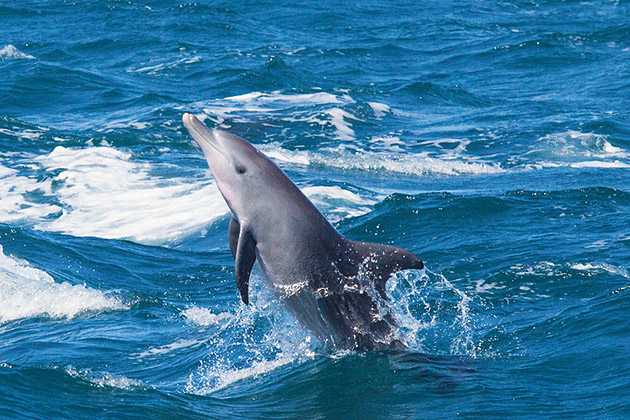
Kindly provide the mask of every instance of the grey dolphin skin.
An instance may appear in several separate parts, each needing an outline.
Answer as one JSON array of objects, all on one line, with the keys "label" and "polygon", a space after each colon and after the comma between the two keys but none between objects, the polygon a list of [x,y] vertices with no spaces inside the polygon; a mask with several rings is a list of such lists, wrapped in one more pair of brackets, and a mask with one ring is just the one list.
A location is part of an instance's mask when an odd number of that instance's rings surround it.
[{"label": "grey dolphin skin", "polygon": [[405,348],[397,337],[394,319],[388,311],[382,309],[386,296],[385,283],[392,274],[400,270],[424,268],[423,262],[413,253],[393,246],[352,241],[341,235],[326,219],[290,179],[269,159],[249,143],[237,136],[227,132],[209,129],[193,115],[186,113],[183,117],[184,126],[203,151],[217,185],[232,213],[229,229],[229,245],[235,260],[236,285],[245,304],[249,302],[248,283],[255,261],[264,275],[273,292],[299,321],[328,347],[336,349],[379,350]]}]

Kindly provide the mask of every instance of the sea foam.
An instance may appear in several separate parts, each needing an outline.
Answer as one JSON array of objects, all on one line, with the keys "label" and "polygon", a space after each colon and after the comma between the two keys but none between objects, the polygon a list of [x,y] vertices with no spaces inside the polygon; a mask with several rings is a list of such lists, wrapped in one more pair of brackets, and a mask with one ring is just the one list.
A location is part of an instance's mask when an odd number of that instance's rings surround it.
[{"label": "sea foam", "polygon": [[174,241],[192,232],[200,231],[202,227],[229,211],[212,180],[184,180],[180,178],[166,179],[151,175],[152,168],[150,164],[133,161],[129,153],[110,147],[95,147],[84,149],[71,149],[58,146],[52,153],[36,158],[49,171],[59,171],[53,180],[60,184],[55,193],[57,198],[63,205],[63,211],[60,217],[38,223],[35,227],[45,230],[62,232],[78,236],[93,236],[110,239],[128,239],[147,244],[162,244]]},{"label": "sea foam", "polygon": [[26,261],[10,257],[4,254],[2,246],[0,246],[0,303],[0,322],[6,322],[22,318],[43,317],[58,319],[63,318],[72,318],[86,312],[127,309],[127,307],[120,299],[82,285],[72,285],[66,282],[58,283],[47,273],[31,266]]},{"label": "sea foam", "polygon": [[[90,236],[108,239],[126,239],[145,244],[168,245],[191,235],[201,235],[208,225],[225,216],[230,211],[208,172],[205,178],[166,177],[163,173],[166,168],[159,164],[134,160],[129,152],[110,147],[92,147],[77,149],[58,146],[51,153],[32,158],[48,176],[42,179],[19,175],[17,170],[0,165],[0,189],[3,199],[0,203],[0,222],[30,224],[39,230],[60,232],[76,236]],[[307,186],[302,191],[333,221],[368,213],[383,196],[366,190],[360,194],[338,186]],[[48,197],[33,202],[32,195]]]},{"label": "sea foam", "polygon": [[15,59],[34,59],[35,57],[31,55],[22,52],[12,45],[8,44],[4,48],[0,49],[0,60]]},{"label": "sea foam", "polygon": [[0,221],[6,223],[13,223],[28,220],[40,220],[54,214],[58,213],[62,210],[58,205],[33,201],[27,198],[30,193],[38,192],[45,194],[51,194],[51,184],[50,180],[38,181],[32,178],[21,176],[17,170],[0,165],[0,201]]},{"label": "sea foam", "polygon": [[280,162],[301,165],[325,166],[341,170],[345,170],[399,174],[414,176],[437,175],[467,175],[494,174],[506,172],[499,164],[464,160],[454,158],[451,154],[447,160],[431,156],[428,152],[412,153],[396,153],[365,151],[354,152],[340,149],[324,148],[317,152],[288,150],[275,143],[260,146],[261,150],[270,157]]},{"label": "sea foam", "polygon": [[586,168],[630,168],[630,153],[626,150],[611,143],[607,135],[569,130],[568,131],[550,134],[540,138],[524,156],[536,160],[540,167],[559,167]]}]

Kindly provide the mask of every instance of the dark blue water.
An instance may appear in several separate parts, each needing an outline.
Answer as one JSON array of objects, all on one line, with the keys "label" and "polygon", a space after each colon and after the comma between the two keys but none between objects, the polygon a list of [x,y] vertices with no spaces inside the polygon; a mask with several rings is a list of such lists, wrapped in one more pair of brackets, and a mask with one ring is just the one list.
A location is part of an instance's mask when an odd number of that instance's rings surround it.
[{"label": "dark blue water", "polygon": [[[57,1],[0,1],[0,418],[432,419],[630,418],[630,4],[620,1],[353,2],[296,5],[291,2]],[[355,240],[389,243],[409,249],[425,260],[428,271],[399,273],[388,282],[391,306],[410,353],[361,353],[327,351],[273,299],[259,273],[254,273],[250,307],[241,303],[235,286],[233,262],[227,243],[228,212],[200,152],[180,124],[183,112],[194,112],[210,126],[225,128],[249,140],[276,161],[344,235]]]}]

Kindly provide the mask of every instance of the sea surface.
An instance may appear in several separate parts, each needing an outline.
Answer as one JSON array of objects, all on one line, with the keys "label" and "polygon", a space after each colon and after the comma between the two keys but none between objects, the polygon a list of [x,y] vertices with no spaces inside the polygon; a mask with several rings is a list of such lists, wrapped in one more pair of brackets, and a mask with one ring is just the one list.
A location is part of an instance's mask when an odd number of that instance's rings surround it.
[{"label": "sea surface", "polygon": [[[0,419],[26,419],[608,419],[630,419],[630,4],[626,1],[323,1],[299,4],[286,1],[211,1],[1,0],[0,5]],[[249,307],[240,302],[234,279],[234,262],[227,243],[229,213],[202,155],[180,122],[183,112],[192,112],[212,127],[226,129],[247,139],[274,160],[342,233],[351,239],[392,244],[411,250],[426,262],[426,270],[401,272],[388,281],[389,304],[408,352],[347,352],[323,348],[272,296],[258,270],[253,273]]]}]

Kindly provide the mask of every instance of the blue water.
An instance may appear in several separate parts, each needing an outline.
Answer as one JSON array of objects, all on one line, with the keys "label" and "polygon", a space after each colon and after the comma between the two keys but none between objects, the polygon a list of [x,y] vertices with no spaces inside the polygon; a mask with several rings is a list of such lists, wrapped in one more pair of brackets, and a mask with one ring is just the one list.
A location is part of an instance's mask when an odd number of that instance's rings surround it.
[{"label": "blue water", "polygon": [[[0,4],[0,418],[424,419],[630,418],[630,5],[623,1],[579,2],[575,1],[379,2],[317,2],[309,6],[282,1],[264,2],[86,1],[32,0]],[[227,236],[229,215],[201,153],[180,124],[183,112],[194,112],[210,126],[225,128],[249,140],[276,161],[344,235],[352,239],[393,244],[411,250],[426,261],[427,271],[399,273],[387,283],[391,308],[409,353],[340,352],[325,349],[273,299],[258,271],[253,274],[249,307],[240,303]]]}]

